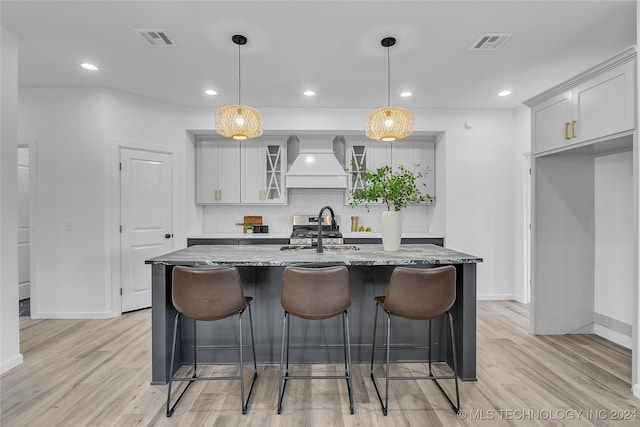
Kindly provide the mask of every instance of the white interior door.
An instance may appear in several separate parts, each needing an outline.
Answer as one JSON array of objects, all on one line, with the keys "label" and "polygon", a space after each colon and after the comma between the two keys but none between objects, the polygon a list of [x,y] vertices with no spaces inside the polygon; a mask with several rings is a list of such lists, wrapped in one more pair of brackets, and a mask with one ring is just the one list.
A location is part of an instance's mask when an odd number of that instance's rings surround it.
[{"label": "white interior door", "polygon": [[20,146],[18,149],[18,260],[19,296],[19,300],[30,298],[30,240],[29,205],[29,147]]},{"label": "white interior door", "polygon": [[121,254],[122,312],[151,307],[151,267],[144,264],[145,260],[171,251],[173,246],[172,215],[172,158],[170,154],[128,149],[120,149],[121,173]]}]

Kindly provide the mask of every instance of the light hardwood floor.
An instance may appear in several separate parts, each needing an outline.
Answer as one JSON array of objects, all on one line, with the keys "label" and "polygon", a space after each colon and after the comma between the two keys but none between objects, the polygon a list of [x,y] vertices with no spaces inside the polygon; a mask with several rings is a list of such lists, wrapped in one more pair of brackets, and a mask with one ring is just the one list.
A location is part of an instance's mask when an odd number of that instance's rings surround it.
[{"label": "light hardwood floor", "polygon": [[[5,426],[291,426],[436,426],[463,425],[486,426],[509,425],[640,425],[640,401],[630,393],[631,352],[593,335],[535,336],[529,334],[528,306],[506,301],[480,301],[478,305],[478,382],[461,382],[461,400],[466,420],[455,415],[431,381],[404,381],[391,383],[389,416],[383,417],[365,365],[354,365],[354,389],[355,415],[349,415],[345,380],[291,381],[288,386],[282,415],[276,415],[278,376],[277,366],[259,366],[259,375],[247,416],[240,415],[239,383],[230,381],[202,382],[193,384],[170,419],[165,418],[166,386],[150,386],[150,310],[145,310],[106,320],[21,320],[21,348],[25,363],[0,377],[1,411],[0,425]],[[424,374],[423,364],[402,364],[395,367],[396,374]],[[300,366],[301,371],[317,373],[337,372],[339,366],[329,365]],[[207,368],[216,373],[228,372],[229,366]],[[624,416],[628,420],[613,420],[614,416]]]}]

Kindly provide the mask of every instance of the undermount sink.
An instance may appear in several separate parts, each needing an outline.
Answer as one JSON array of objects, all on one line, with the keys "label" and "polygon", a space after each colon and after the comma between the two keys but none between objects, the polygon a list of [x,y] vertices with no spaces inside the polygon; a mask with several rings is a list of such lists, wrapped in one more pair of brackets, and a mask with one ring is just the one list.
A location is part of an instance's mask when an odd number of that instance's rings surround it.
[{"label": "undermount sink", "polygon": [[[356,246],[350,245],[323,245],[323,250],[330,252],[335,252],[356,251],[361,249]],[[294,251],[298,251],[313,252],[317,251],[317,246],[301,245],[290,245],[288,246],[283,246],[279,249],[282,251],[288,251],[286,250]]]}]

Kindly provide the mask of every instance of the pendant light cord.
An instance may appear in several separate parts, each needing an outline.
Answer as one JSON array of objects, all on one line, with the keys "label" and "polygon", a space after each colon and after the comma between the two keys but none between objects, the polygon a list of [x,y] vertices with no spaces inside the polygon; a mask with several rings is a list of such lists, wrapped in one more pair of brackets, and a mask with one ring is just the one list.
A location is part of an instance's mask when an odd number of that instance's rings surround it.
[{"label": "pendant light cord", "polygon": [[238,44],[238,105],[241,105],[241,57],[240,51],[242,45]]},{"label": "pendant light cord", "polygon": [[388,106],[390,106],[390,48],[391,47],[387,46],[387,57],[388,55],[387,62],[387,69],[388,73],[387,84],[388,88],[387,93]]}]

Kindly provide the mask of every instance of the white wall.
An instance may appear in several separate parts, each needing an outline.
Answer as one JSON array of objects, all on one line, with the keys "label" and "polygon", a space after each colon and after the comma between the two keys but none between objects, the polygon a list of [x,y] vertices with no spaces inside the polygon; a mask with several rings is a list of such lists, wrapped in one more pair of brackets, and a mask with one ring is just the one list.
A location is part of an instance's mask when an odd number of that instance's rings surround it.
[{"label": "white wall", "polygon": [[633,255],[634,235],[628,231],[634,229],[633,220],[632,198],[633,158],[631,151],[594,158],[595,176],[595,255],[594,332],[627,347],[631,348],[631,326],[633,322],[632,308],[633,286]]},{"label": "white wall", "polygon": [[[119,146],[169,151],[176,154],[175,182],[180,183],[183,170],[180,164],[184,145],[183,119],[179,109],[156,102],[104,89],[20,89],[20,137],[38,140],[37,171],[38,177],[37,204],[40,208],[35,214],[33,226],[37,237],[32,248],[35,274],[32,284],[32,300],[31,315],[35,318],[98,318],[120,314],[119,289],[119,174],[118,170]],[[182,192],[176,183],[175,217],[177,225],[184,222]],[[179,227],[173,233],[183,240],[183,230]]]},{"label": "white wall", "polygon": [[515,299],[523,303],[529,303],[530,299],[530,234],[531,184],[531,176],[530,172],[531,162],[530,154],[531,150],[531,112],[529,108],[523,105],[514,111],[515,119],[515,148],[512,153],[513,157],[512,161],[514,166],[513,210],[514,230],[514,275],[513,279]]},{"label": "white wall", "polygon": [[[640,332],[640,293],[638,289],[640,280],[638,269],[640,265],[640,254],[638,250],[638,241],[640,241],[640,227],[637,225],[640,220],[639,214],[640,206],[640,178],[639,174],[640,160],[640,148],[638,145],[638,132],[637,129],[633,145],[633,168],[634,172],[633,181],[633,195],[632,200],[636,234],[635,235],[636,242],[634,246],[634,263],[636,267],[633,274],[634,287],[633,300],[632,359],[632,389],[635,396],[640,398]],[[640,73],[638,73],[636,68],[636,94],[638,97],[636,104],[636,130],[640,120],[640,83]],[[636,1],[636,19],[637,41],[636,46],[640,46],[640,0]]]},{"label": "white wall", "polygon": [[18,109],[18,47],[17,38],[12,34],[2,29],[0,37],[1,41],[0,58],[1,91],[0,106],[0,268],[0,374],[22,363],[22,356],[19,351],[18,290],[18,254],[17,185]]},{"label": "white wall", "polygon": [[34,243],[32,249],[34,264],[32,288],[31,314],[33,318],[107,317],[113,315],[104,296],[109,266],[104,252],[105,242],[104,225],[110,218],[109,207],[103,196],[107,181],[103,163],[109,154],[105,146],[105,111],[103,91],[92,89],[20,89],[20,136],[32,140],[38,140],[38,162],[30,167],[37,170],[38,181],[35,189],[38,209],[34,216]]}]

